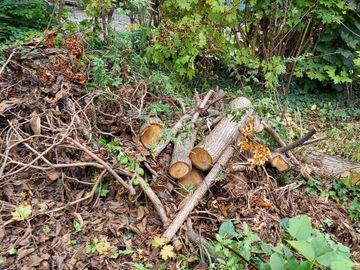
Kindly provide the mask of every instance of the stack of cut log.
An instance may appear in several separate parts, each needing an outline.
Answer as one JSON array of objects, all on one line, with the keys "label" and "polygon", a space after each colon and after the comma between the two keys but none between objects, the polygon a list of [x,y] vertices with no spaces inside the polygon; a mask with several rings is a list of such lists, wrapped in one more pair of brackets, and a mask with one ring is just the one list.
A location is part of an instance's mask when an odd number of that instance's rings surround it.
[{"label": "stack of cut log", "polygon": [[[239,129],[243,127],[246,123],[246,119],[252,114],[251,102],[245,97],[239,97],[230,102],[229,107],[230,111],[234,112],[238,112],[242,114],[242,121],[235,121],[232,116],[223,114],[221,121],[195,146],[197,130],[197,121],[201,114],[205,113],[205,109],[210,97],[215,92],[211,91],[197,109],[185,119],[177,130],[173,130],[168,133],[175,138],[173,141],[174,146],[171,160],[169,168],[169,173],[171,177],[178,180],[184,186],[200,184],[203,180],[206,172],[210,170],[219,159],[227,147],[234,144],[239,135]],[[140,136],[140,140],[144,146],[150,149],[156,149],[158,145],[162,144],[161,139],[164,132],[164,128],[158,120],[151,119],[141,129]],[[159,154],[158,151],[155,155]]]},{"label": "stack of cut log", "polygon": [[[252,138],[247,138],[244,131],[250,129],[251,133],[264,131],[274,138],[279,147],[270,151],[266,146],[258,148],[267,150],[262,152],[269,164],[281,172],[292,169],[300,173],[307,178],[311,177],[312,169],[324,175],[328,174],[332,177],[352,177],[355,182],[359,181],[360,164],[356,163],[341,162],[337,159],[327,156],[318,157],[314,153],[308,156],[309,165],[302,165],[291,152],[294,148],[318,142],[321,138],[309,140],[317,131],[313,126],[303,137],[287,145],[276,132],[265,122],[261,121],[254,116],[251,102],[246,97],[238,97],[230,102],[229,107],[231,114],[217,113],[216,124],[195,146],[197,130],[203,127],[198,120],[207,113],[211,106],[215,104],[224,97],[224,93],[211,91],[207,93],[202,102],[197,102],[197,107],[184,115],[167,133],[158,119],[151,119],[141,128],[139,139],[146,148],[150,149],[154,157],[160,154],[172,140],[174,145],[169,170],[170,176],[178,180],[183,186],[192,185],[198,186],[178,212],[171,222],[166,216],[165,210],[155,193],[150,194],[148,185],[144,190],[156,207],[166,229],[162,236],[170,241],[207,191],[216,180],[219,173],[235,153],[234,145],[238,143],[252,145],[256,145]],[[256,158],[250,154],[246,161],[239,163],[235,163],[230,166],[231,170],[237,172],[246,170],[255,165],[250,161]],[[314,162],[320,159],[322,164]],[[214,96],[212,100],[209,99]]]}]

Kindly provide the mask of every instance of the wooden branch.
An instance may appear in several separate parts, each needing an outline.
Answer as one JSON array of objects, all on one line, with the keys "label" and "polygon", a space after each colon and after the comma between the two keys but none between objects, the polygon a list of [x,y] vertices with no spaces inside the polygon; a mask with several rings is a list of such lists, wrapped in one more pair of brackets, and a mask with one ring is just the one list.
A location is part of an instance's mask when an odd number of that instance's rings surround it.
[{"label": "wooden branch", "polygon": [[[192,125],[196,122],[200,114],[196,109],[193,109],[187,114],[181,117],[181,118],[174,126],[170,131],[170,133],[165,140],[161,141],[160,142],[155,148],[153,152],[154,156],[156,156],[160,154],[166,147],[176,135],[178,132],[183,126],[185,121],[189,120],[191,118]],[[202,102],[199,107],[204,108],[209,100],[209,99],[213,93],[213,90],[210,90],[207,94]],[[203,109],[202,112],[204,111]]]},{"label": "wooden branch", "polygon": [[332,180],[337,179],[341,180],[350,179],[353,184],[360,184],[360,163],[347,160],[343,159],[339,157],[330,155],[323,153],[313,151],[306,154],[303,160],[312,167],[314,172],[326,179]]},{"label": "wooden branch", "polygon": [[312,140],[305,141],[301,146],[304,146],[312,144],[325,140],[329,139],[328,138],[327,136],[321,136],[323,137],[316,138]]},{"label": "wooden branch", "polygon": [[[239,126],[242,125],[233,120],[232,116],[225,116],[215,127],[197,146],[193,148],[190,154],[190,158],[194,166],[201,170],[207,170],[211,168],[212,164],[216,162],[223,152],[226,147],[234,142],[239,132]],[[233,110],[247,110],[246,115],[252,114],[251,103],[246,97],[240,97],[233,100],[230,104],[230,108]]]},{"label": "wooden branch", "polygon": [[304,136],[293,142],[287,145],[281,147],[275,150],[274,152],[281,153],[285,153],[290,150],[303,145],[304,141],[305,142],[313,136],[317,131],[315,127],[312,127]]},{"label": "wooden branch", "polygon": [[[266,122],[262,122],[264,126],[264,130],[271,136],[272,136],[277,143],[280,147],[285,147],[286,145],[285,143],[274,129],[269,126]],[[311,179],[311,177],[306,171],[302,165],[298,160],[292,153],[293,152],[289,151],[287,153],[294,164],[298,167],[297,170],[298,171],[302,174],[303,177],[307,179]]]},{"label": "wooden branch", "polygon": [[204,180],[200,185],[195,191],[190,199],[178,213],[174,220],[172,222],[163,235],[169,241],[174,237],[176,233],[184,222],[188,217],[191,212],[196,206],[200,200],[215,181],[218,174],[222,169],[235,152],[232,146],[228,146],[223,153],[219,160],[215,164]]},{"label": "wooden branch", "polygon": [[171,129],[168,136],[163,140],[161,140],[157,146],[155,148],[153,152],[153,154],[155,157],[159,155],[166,147],[171,141],[173,137],[177,134],[179,130],[183,125],[185,121],[190,119],[192,115],[186,114],[185,115],[180,118],[180,119]]},{"label": "wooden branch", "polygon": [[141,177],[139,176],[135,176],[139,179],[140,185],[144,192],[148,197],[154,206],[156,210],[159,215],[164,227],[166,227],[168,226],[170,222],[169,218],[168,218],[164,207],[162,203],[156,194],[151,188],[147,182]]},{"label": "wooden branch", "polygon": [[196,134],[196,130],[189,133],[187,132],[180,133],[174,143],[174,147],[171,162],[169,168],[169,173],[173,178],[178,179],[182,178],[189,174],[192,168],[191,159],[190,161],[189,155],[194,145],[195,138]]},{"label": "wooden branch", "polygon": [[196,107],[196,112],[194,114],[192,118],[192,124],[196,123],[201,113],[203,113],[204,109],[210,98],[214,92],[214,90],[210,90],[206,95],[201,103],[197,109]]},{"label": "wooden branch", "polygon": [[242,172],[246,170],[247,166],[243,164],[237,163],[233,163],[235,164],[231,164],[230,167],[230,171],[233,172]]},{"label": "wooden branch", "polygon": [[117,180],[127,189],[130,194],[131,195],[135,195],[136,193],[134,188],[130,185],[125,182],[109,165],[104,161],[96,155],[89,150],[87,148],[77,141],[69,137],[68,136],[67,140],[74,144],[85,152],[99,163],[104,166],[104,167],[110,174],[114,176],[116,180]]}]

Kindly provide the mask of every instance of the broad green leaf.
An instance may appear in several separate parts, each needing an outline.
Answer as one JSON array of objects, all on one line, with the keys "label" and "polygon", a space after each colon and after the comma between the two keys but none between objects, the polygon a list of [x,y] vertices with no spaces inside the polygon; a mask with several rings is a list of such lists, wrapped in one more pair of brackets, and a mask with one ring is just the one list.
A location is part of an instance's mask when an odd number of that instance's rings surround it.
[{"label": "broad green leaf", "polygon": [[139,185],[140,183],[140,182],[139,178],[135,178],[134,180],[133,178],[132,184],[135,185]]},{"label": "broad green leaf", "polygon": [[334,249],[332,249],[323,235],[318,235],[316,238],[312,239],[310,243],[312,247],[315,252],[315,257],[319,257],[323,255],[328,252],[332,251]]},{"label": "broad green leaf", "polygon": [[270,258],[270,262],[271,270],[283,270],[285,265],[284,258],[283,260],[282,256],[277,253],[273,253]]},{"label": "broad green leaf", "polygon": [[232,236],[235,232],[235,228],[233,224],[230,220],[225,220],[221,225],[219,229],[219,234],[224,237],[227,236]]},{"label": "broad green leaf", "polygon": [[349,260],[338,260],[331,263],[330,268],[332,270],[349,270],[353,269],[354,265],[355,266],[357,265]]},{"label": "broad green leaf", "polygon": [[309,217],[305,215],[300,215],[289,220],[289,226],[287,229],[290,235],[297,240],[304,240],[308,239],[313,231]]},{"label": "broad green leaf", "polygon": [[302,240],[303,241],[288,241],[289,244],[298,252],[303,256],[310,261],[314,260],[315,256],[315,251],[314,251],[312,246],[306,241]]}]

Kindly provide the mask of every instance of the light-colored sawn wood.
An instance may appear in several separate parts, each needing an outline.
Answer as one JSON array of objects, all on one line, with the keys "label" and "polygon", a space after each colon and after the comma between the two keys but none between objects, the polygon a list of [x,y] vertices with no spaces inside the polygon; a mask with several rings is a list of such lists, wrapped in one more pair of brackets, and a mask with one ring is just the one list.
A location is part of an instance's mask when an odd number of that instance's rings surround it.
[{"label": "light-colored sawn wood", "polygon": [[[194,166],[201,170],[209,170],[212,166],[219,158],[225,149],[228,145],[233,143],[238,135],[239,131],[239,122],[233,121],[231,114],[224,117],[207,136],[197,146],[193,148],[190,154],[190,158]],[[243,114],[248,113],[246,114],[252,113],[251,102],[247,98],[243,97],[239,97],[234,100],[230,103],[230,107],[231,111],[238,111]]]},{"label": "light-colored sawn wood", "polygon": [[158,118],[150,118],[140,129],[140,140],[143,145],[147,148],[150,148],[151,146],[155,146],[162,136],[164,127],[163,126]]},{"label": "light-colored sawn wood", "polygon": [[192,166],[191,161],[189,157],[190,152],[193,147],[195,138],[195,134],[194,130],[189,132],[184,132],[179,134],[174,143],[174,147],[171,162],[169,168],[169,173],[174,179],[179,179],[184,177],[191,172]]}]

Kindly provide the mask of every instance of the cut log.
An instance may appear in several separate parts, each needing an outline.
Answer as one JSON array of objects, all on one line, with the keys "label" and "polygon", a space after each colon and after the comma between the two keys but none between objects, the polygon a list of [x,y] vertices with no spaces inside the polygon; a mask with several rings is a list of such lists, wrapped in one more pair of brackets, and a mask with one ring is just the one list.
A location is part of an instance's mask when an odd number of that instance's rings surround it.
[{"label": "cut log", "polygon": [[313,171],[321,176],[326,179],[332,180],[337,179],[341,180],[345,180],[349,179],[354,184],[360,184],[360,163],[342,159],[342,158],[314,151],[309,153],[305,156],[304,161],[310,165],[313,169]]},{"label": "cut log", "polygon": [[169,173],[174,179],[179,179],[184,177],[191,172],[192,166],[191,161],[189,157],[190,152],[193,147],[196,133],[192,131],[190,132],[184,132],[179,134],[175,142],[173,151],[172,158],[169,169]]},{"label": "cut log", "polygon": [[186,187],[189,186],[196,186],[200,184],[203,180],[204,178],[204,174],[200,171],[194,168],[194,169],[190,170],[192,171],[184,177],[179,180],[182,186]]},{"label": "cut log", "polygon": [[271,165],[275,168],[280,172],[284,172],[288,171],[291,167],[290,163],[284,155],[279,153],[272,153],[269,158]]},{"label": "cut log", "polygon": [[[214,129],[206,136],[202,142],[192,149],[190,154],[190,158],[194,166],[203,171],[209,170],[212,166],[219,158],[227,146],[233,143],[238,135],[239,131],[239,123],[233,120],[231,115],[224,117]],[[239,97],[234,100],[230,103],[230,109],[233,111],[239,111],[243,109],[248,109],[246,114],[250,115],[252,112],[251,106],[251,102],[247,98],[243,97]]]},{"label": "cut log", "polygon": [[160,139],[163,133],[164,126],[163,128],[163,126],[158,118],[152,118],[140,128],[140,140],[143,145],[147,148],[148,148],[152,147],[157,145],[156,144]]}]

